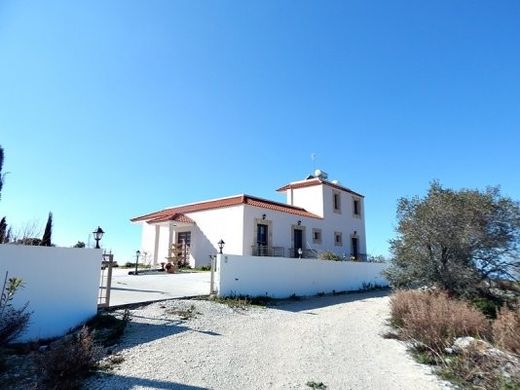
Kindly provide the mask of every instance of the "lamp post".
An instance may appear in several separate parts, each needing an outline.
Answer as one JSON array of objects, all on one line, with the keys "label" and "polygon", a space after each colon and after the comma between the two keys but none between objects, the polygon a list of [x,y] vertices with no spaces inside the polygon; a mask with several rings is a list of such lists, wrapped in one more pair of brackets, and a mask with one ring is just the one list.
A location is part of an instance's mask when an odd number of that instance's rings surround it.
[{"label": "lamp post", "polygon": [[219,254],[222,254],[223,252],[223,248],[225,244],[225,243],[222,239],[216,244],[218,244],[219,250]]},{"label": "lamp post", "polygon": [[95,247],[96,249],[100,249],[99,242],[103,236],[105,232],[102,230],[100,226],[98,226],[98,227],[93,233],[94,238],[96,242],[96,246]]},{"label": "lamp post", "polygon": [[298,248],[298,251],[299,259],[303,258],[302,257],[303,252],[302,248]]},{"label": "lamp post", "polygon": [[138,263],[141,252],[139,251],[141,250],[137,250],[136,253],[136,258],[135,271],[134,275],[138,275]]}]

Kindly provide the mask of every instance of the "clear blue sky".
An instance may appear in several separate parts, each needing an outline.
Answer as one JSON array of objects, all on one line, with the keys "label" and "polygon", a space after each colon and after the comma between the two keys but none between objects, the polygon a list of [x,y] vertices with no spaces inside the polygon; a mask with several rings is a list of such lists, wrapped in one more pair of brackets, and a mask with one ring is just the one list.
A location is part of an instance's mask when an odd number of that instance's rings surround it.
[{"label": "clear blue sky", "polygon": [[315,165],[366,197],[366,219],[369,253],[388,254],[388,241],[394,234],[396,200],[401,196],[423,195],[432,179],[454,188],[501,184],[504,194],[520,200],[520,1],[505,1],[237,1],[4,1],[0,2],[0,143],[6,151],[5,171],[9,171],[0,203],[0,212],[16,228],[36,219],[43,225],[50,210],[54,213],[54,242],[69,247],[79,240],[86,241],[89,233],[100,224],[107,233],[102,242],[122,262],[140,246],[140,229],[129,222],[130,217],[172,205],[240,193],[283,200],[274,190],[287,182],[304,178],[312,169],[311,152],[319,155]]}]

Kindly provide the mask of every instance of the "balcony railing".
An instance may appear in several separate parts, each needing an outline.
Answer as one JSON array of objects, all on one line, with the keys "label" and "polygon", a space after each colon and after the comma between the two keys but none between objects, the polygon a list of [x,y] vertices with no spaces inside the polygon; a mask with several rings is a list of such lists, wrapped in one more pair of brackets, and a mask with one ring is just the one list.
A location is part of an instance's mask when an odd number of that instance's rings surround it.
[{"label": "balcony railing", "polygon": [[[317,258],[319,254],[316,250],[310,249],[304,249],[303,248],[301,257],[304,258]],[[298,248],[289,248],[289,257],[295,258],[299,258]]]},{"label": "balcony railing", "polygon": [[[265,245],[252,245],[252,256],[286,257],[286,249],[283,247],[272,247]],[[348,255],[346,254],[340,255],[340,260],[345,261],[352,261],[367,262],[367,254],[359,253],[355,255],[354,254]],[[320,253],[316,250],[312,249],[303,249],[301,256],[303,258],[319,258]],[[298,248],[288,248],[287,257],[294,258],[299,258]]]},{"label": "balcony railing", "polygon": [[284,257],[285,255],[285,248],[281,247],[270,247],[266,245],[253,245],[252,248],[252,255],[255,256],[261,256],[280,257]]}]

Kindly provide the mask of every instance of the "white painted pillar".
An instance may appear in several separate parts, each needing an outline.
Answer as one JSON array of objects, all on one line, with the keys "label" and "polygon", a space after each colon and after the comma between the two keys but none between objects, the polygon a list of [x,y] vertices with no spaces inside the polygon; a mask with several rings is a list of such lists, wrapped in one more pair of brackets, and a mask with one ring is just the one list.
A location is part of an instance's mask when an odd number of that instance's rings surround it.
[{"label": "white painted pillar", "polygon": [[155,225],[155,234],[154,253],[154,265],[157,265],[158,263],[159,245],[160,231],[160,227],[157,223],[157,225]]},{"label": "white painted pillar", "polygon": [[176,225],[170,223],[169,226],[169,230],[168,249],[168,256],[170,256],[170,251],[172,247],[173,244],[176,244],[176,237],[177,233],[175,227]]}]

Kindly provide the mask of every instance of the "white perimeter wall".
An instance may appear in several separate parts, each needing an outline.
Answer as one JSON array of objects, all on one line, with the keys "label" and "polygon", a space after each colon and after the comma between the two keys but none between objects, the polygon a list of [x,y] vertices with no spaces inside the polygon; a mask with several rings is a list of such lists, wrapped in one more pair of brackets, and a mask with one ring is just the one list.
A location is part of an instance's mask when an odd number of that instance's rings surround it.
[{"label": "white perimeter wall", "polygon": [[9,277],[18,277],[23,279],[24,287],[18,290],[13,301],[14,307],[20,307],[29,301],[28,310],[33,312],[31,316],[28,330],[20,337],[19,341],[24,341],[61,336],[71,329],[83,323],[96,314],[100,275],[101,249],[43,247],[33,246],[11,245],[0,245],[0,276],[2,285],[5,275],[5,271],[9,271]]},{"label": "white perimeter wall", "polygon": [[381,286],[387,286],[388,282],[381,276],[381,272],[386,268],[387,264],[379,263],[355,262],[341,262],[311,259],[294,259],[274,257],[263,257],[224,255],[219,255],[217,259],[216,285],[219,296],[241,295],[258,296],[269,296],[275,298],[285,298],[294,294],[302,296],[309,295],[315,295],[322,292],[326,293],[357,290],[363,288],[363,283],[376,283]]}]

